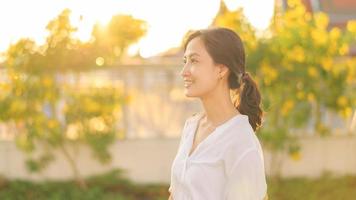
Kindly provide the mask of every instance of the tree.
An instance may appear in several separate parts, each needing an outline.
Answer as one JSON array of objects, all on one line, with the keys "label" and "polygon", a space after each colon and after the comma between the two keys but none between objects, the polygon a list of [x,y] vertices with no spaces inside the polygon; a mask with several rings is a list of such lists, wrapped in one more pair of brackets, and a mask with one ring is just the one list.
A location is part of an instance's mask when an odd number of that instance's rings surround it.
[{"label": "tree", "polygon": [[257,40],[256,34],[256,30],[254,28],[249,22],[243,12],[243,8],[238,8],[237,10],[231,11],[228,9],[224,2],[225,1],[220,1],[220,6],[219,10],[212,23],[211,26],[216,26],[229,28],[235,31],[241,38],[245,43],[246,53],[247,55],[256,48]]},{"label": "tree", "polygon": [[[328,29],[328,16],[321,12],[313,14],[306,12],[305,8],[299,0],[289,0],[287,9],[283,12],[276,14],[269,28],[269,34],[257,38],[253,30],[245,18],[241,9],[236,11],[228,11],[224,5],[214,21],[214,25],[232,28],[242,37],[247,47],[247,70],[256,75],[256,80],[262,92],[262,104],[266,114],[263,126],[258,135],[266,146],[274,153],[288,151],[292,158],[298,160],[300,156],[300,149],[297,138],[300,133],[296,131],[305,129],[309,122],[314,122],[314,130],[321,135],[326,135],[330,132],[327,126],[321,121],[322,109],[331,110],[346,118],[352,115],[352,105],[356,105],[356,100],[354,92],[356,86],[355,59],[348,55],[349,44],[355,43],[356,34],[354,21],[350,21],[345,31],[336,28]],[[275,171],[273,175],[279,176],[278,164],[271,168]]]},{"label": "tree", "polygon": [[350,117],[352,112],[351,105],[355,104],[355,96],[350,95],[355,86],[355,73],[353,69],[356,63],[354,59],[347,55],[349,43],[354,42],[355,34],[349,31],[343,31],[337,28],[328,29],[328,16],[321,12],[313,14],[307,13],[301,1],[288,1],[288,8],[284,13],[276,16],[270,28],[272,34],[271,38],[261,39],[257,49],[250,57],[250,63],[259,67],[256,73],[260,83],[264,97],[264,105],[268,108],[267,119],[261,135],[264,140],[271,144],[271,148],[278,150],[289,149],[289,153],[298,160],[300,149],[295,137],[298,133],[292,130],[304,129],[308,122],[314,122],[314,131],[323,136],[331,132],[328,127],[321,121],[322,110],[330,110],[339,113],[345,118]]},{"label": "tree", "polygon": [[93,44],[97,54],[104,57],[108,64],[113,64],[116,59],[120,59],[124,54],[128,47],[133,43],[137,42],[141,37],[145,35],[147,30],[146,24],[143,20],[136,19],[131,16],[127,15],[116,15],[111,18],[109,23],[105,26],[100,24],[96,24],[93,29],[92,35],[94,40]]},{"label": "tree", "polygon": [[[103,163],[109,162],[111,157],[108,151],[109,145],[113,143],[118,135],[124,131],[117,128],[120,117],[121,107],[127,102],[127,98],[118,90],[110,87],[102,88],[82,88],[74,87],[62,81],[67,72],[84,70],[92,68],[98,55],[93,50],[96,46],[92,43],[81,43],[71,35],[77,30],[69,22],[70,11],[66,9],[47,25],[49,33],[46,42],[43,46],[38,46],[34,41],[27,39],[21,39],[15,44],[10,46],[6,54],[6,59],[5,63],[8,81],[0,95],[0,121],[15,125],[16,145],[28,155],[26,163],[29,169],[34,172],[39,172],[47,166],[55,159],[53,152],[59,150],[67,160],[75,178],[81,187],[85,188],[86,186],[75,161],[75,153],[70,149],[80,144],[88,145],[93,153],[94,157]],[[130,44],[138,39],[142,34],[135,34],[130,40],[123,42],[118,38],[130,38],[131,32],[116,32],[114,28],[111,33],[116,45],[120,45],[122,52]],[[138,26],[134,25],[128,30],[132,31]],[[106,58],[112,55],[101,54]],[[111,26],[120,25],[114,22]],[[40,146],[42,151],[36,151]]]}]

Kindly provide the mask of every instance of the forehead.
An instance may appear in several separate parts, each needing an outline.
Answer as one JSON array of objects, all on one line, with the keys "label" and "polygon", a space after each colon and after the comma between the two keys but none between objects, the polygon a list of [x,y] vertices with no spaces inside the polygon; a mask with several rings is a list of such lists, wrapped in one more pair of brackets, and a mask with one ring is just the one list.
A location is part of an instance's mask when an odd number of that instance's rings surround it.
[{"label": "forehead", "polygon": [[205,46],[202,40],[198,37],[193,39],[188,43],[188,44],[184,54],[184,57],[190,57],[194,56],[203,57],[208,55],[208,54],[206,50]]}]

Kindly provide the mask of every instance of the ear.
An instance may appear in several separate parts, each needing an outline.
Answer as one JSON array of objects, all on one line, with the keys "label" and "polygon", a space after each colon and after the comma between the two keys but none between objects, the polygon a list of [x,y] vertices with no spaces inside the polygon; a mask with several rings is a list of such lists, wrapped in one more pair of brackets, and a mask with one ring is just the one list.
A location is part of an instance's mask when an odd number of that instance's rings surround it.
[{"label": "ear", "polygon": [[219,75],[221,77],[227,76],[229,72],[229,69],[226,65],[220,64],[218,65]]}]

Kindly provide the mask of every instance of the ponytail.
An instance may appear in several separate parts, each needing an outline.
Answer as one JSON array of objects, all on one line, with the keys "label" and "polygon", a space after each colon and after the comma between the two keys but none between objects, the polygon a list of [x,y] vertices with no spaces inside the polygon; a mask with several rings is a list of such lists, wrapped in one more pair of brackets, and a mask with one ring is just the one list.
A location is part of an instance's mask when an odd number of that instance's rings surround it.
[{"label": "ponytail", "polygon": [[239,77],[242,83],[243,83],[238,92],[239,92],[239,98],[236,99],[235,103],[234,103],[236,108],[240,113],[248,116],[249,120],[249,122],[255,132],[261,125],[263,114],[263,112],[260,105],[261,103],[261,95],[257,85],[248,72],[247,73],[245,72]]}]

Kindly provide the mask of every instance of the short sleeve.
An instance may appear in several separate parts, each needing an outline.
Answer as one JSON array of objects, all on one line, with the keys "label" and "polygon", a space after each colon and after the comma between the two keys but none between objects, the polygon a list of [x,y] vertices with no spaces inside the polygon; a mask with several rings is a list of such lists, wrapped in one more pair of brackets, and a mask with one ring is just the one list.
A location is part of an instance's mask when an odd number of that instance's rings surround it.
[{"label": "short sleeve", "polygon": [[260,200],[267,199],[267,187],[263,160],[258,153],[257,149],[253,148],[246,151],[239,160],[236,160],[231,169],[230,173],[228,173],[228,178],[226,188],[226,200]]}]

